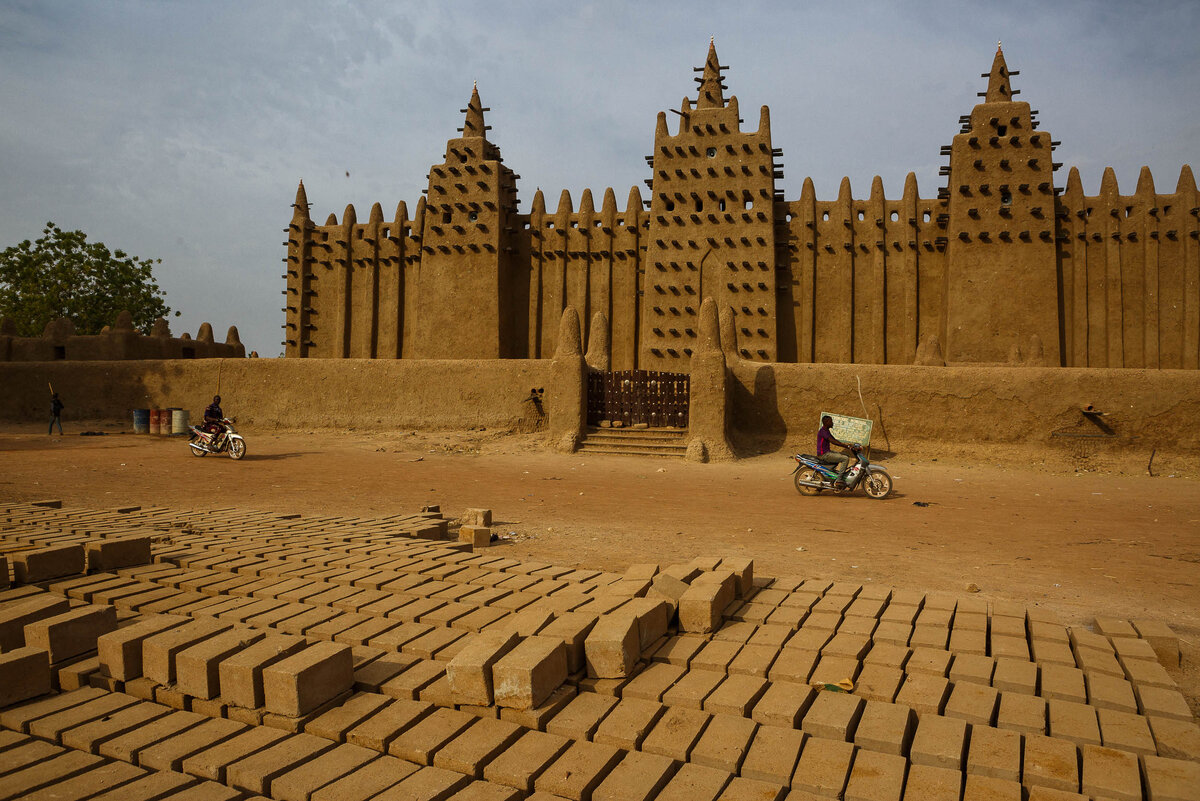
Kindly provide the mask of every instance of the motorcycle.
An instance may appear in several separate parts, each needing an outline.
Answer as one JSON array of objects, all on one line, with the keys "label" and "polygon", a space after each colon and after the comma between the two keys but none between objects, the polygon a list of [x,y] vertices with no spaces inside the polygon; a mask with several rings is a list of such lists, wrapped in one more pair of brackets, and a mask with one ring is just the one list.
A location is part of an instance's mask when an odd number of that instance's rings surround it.
[{"label": "motorcycle", "polygon": [[870,463],[861,446],[855,445],[852,449],[854,460],[844,479],[839,479],[839,474],[830,466],[819,461],[816,457],[805,454],[797,454],[793,457],[797,464],[793,472],[796,489],[803,495],[816,495],[826,489],[836,493],[851,493],[860,486],[870,498],[884,499],[891,493],[893,486],[892,478],[883,466]]},{"label": "motorcycle", "polygon": [[230,419],[224,417],[221,421],[221,431],[214,434],[208,432],[197,426],[189,426],[190,431],[189,448],[193,456],[203,457],[209,454],[228,453],[229,457],[235,460],[241,460],[246,455],[246,445],[243,437],[236,432]]}]

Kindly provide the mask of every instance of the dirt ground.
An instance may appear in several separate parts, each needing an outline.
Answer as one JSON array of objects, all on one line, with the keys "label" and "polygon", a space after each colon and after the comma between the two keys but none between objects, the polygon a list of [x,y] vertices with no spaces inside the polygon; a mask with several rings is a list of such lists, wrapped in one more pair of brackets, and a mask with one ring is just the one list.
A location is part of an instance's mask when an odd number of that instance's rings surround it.
[{"label": "dirt ground", "polygon": [[450,517],[469,507],[490,508],[506,556],[619,571],[636,562],[675,563],[703,554],[752,556],[758,575],[812,577],[1001,599],[1050,608],[1068,625],[1090,624],[1096,616],[1161,618],[1180,634],[1188,666],[1179,681],[1196,711],[1200,684],[1200,477],[1146,474],[1144,459],[1126,472],[1071,468],[1071,463],[1025,463],[1018,454],[989,452],[971,460],[969,451],[924,458],[900,455],[885,462],[896,482],[893,496],[880,502],[861,495],[804,497],[795,492],[790,472],[795,463],[783,453],[709,465],[648,458],[552,453],[538,437],[476,432],[436,434],[405,432],[245,432],[249,455],[239,463],[224,457],[192,458],[181,439],[130,435],[111,428],[106,436],[48,436],[0,430],[0,501],[60,498],[69,506],[92,507],[138,504],[202,510],[231,506],[278,511],[370,517],[418,510],[435,503]]}]

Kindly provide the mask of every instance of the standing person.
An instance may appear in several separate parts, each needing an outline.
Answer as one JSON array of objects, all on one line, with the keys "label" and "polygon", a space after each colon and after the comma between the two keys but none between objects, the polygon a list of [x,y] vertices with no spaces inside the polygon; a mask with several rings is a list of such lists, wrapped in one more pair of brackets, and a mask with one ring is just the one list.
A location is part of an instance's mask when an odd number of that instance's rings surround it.
[{"label": "standing person", "polygon": [[835,445],[849,450],[852,446],[837,439],[832,432],[833,418],[826,414],[822,419],[822,425],[817,434],[817,459],[824,464],[837,465],[838,478],[839,482],[844,480],[844,475],[850,460],[849,455],[830,452],[830,446]]},{"label": "standing person", "polygon": [[50,407],[50,412],[51,416],[49,426],[48,435],[52,435],[56,423],[61,437],[63,434],[60,416],[64,406],[57,392],[52,392]]}]

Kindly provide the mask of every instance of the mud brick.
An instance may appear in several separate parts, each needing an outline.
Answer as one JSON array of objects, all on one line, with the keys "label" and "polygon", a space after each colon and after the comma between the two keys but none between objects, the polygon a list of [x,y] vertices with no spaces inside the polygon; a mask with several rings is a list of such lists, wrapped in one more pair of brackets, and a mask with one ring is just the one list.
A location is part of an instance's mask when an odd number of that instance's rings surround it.
[{"label": "mud brick", "polygon": [[593,792],[624,757],[624,753],[613,746],[583,741],[575,743],[544,769],[534,781],[534,787],[539,791],[579,801],[584,801],[592,797]]},{"label": "mud brick", "polygon": [[84,703],[29,721],[28,732],[34,736],[57,742],[64,731],[116,712],[137,703],[137,699],[120,693],[107,693]]},{"label": "mud brick", "polygon": [[44,649],[32,647],[22,647],[0,653],[0,709],[50,693],[51,689],[51,674],[49,653]]},{"label": "mud brick", "polygon": [[401,625],[399,622],[378,618],[367,618],[356,625],[333,634],[333,641],[345,644],[361,646],[384,633]]},{"label": "mud brick", "polygon": [[907,763],[904,757],[859,749],[850,772],[844,796],[847,801],[881,801],[885,799],[893,799],[899,801],[906,771]]},{"label": "mud brick", "polygon": [[1135,688],[1139,709],[1142,714],[1147,716],[1170,717],[1185,721],[1190,721],[1194,720],[1185,698],[1178,690],[1156,687],[1139,686]]},{"label": "mud brick", "polygon": [[897,622],[912,626],[915,622],[920,610],[920,603],[904,603],[894,594],[892,598],[884,608],[880,615],[881,622]]},{"label": "mud brick", "polygon": [[1042,665],[1041,670],[1041,678],[1040,695],[1048,700],[1059,700],[1082,703],[1086,700],[1085,679],[1083,672],[1077,668],[1055,665]]},{"label": "mud brick", "polygon": [[654,701],[660,701],[664,693],[678,681],[685,673],[685,668],[663,662],[654,662],[646,667],[622,689],[622,698],[636,698]]},{"label": "mud brick", "polygon": [[1103,651],[1090,648],[1075,648],[1077,665],[1087,674],[1104,674],[1124,679],[1124,670],[1114,653],[1108,650]]},{"label": "mud brick", "polygon": [[398,651],[411,642],[433,631],[432,625],[413,622],[407,622],[380,634],[368,641],[369,646],[380,648],[386,651]]},{"label": "mud brick", "polygon": [[1100,708],[1097,712],[1102,742],[1105,747],[1141,754],[1150,755],[1157,754],[1159,750],[1156,746],[1147,718],[1137,714]]},{"label": "mud brick", "polygon": [[805,744],[791,782],[793,788],[824,797],[837,798],[841,797],[849,776],[851,763],[855,755],[855,747],[851,743],[815,738],[810,738]]},{"label": "mud brick", "polygon": [[765,622],[768,616],[772,614],[777,608],[770,604],[764,604],[753,601],[743,603],[735,608],[733,612],[728,615],[732,620],[757,624]]},{"label": "mud brick", "polygon": [[1096,617],[1093,623],[1093,627],[1096,633],[1108,638],[1138,638],[1138,633],[1129,621],[1110,617]]},{"label": "mud brick", "polygon": [[731,578],[726,581],[708,581],[701,583],[699,578],[680,596],[678,605],[679,625],[681,630],[694,633],[707,633],[717,630],[723,621],[723,610],[734,600],[735,588],[735,580]]},{"label": "mud brick", "polygon": [[806,735],[793,729],[774,726],[760,726],[756,732],[740,770],[743,777],[783,785],[790,784]]},{"label": "mud brick", "polygon": [[739,642],[714,639],[700,650],[691,661],[691,668],[696,669],[725,672],[730,664],[744,646]]},{"label": "mud brick", "polygon": [[736,773],[749,748],[750,743],[757,728],[757,724],[748,719],[726,715],[714,715],[693,747],[690,758],[695,763]]},{"label": "mud brick", "polygon": [[733,571],[736,583],[735,591],[738,598],[743,598],[752,594],[754,582],[753,569],[754,565],[753,560],[745,557],[724,557],[718,565],[718,571]]},{"label": "mud brick", "polygon": [[566,612],[559,615],[538,632],[539,636],[558,638],[562,640],[567,650],[568,673],[576,673],[586,667],[585,644],[586,638],[595,626],[598,619],[596,615],[579,612]]},{"label": "mud brick", "polygon": [[[503,610],[483,607],[456,619],[451,625],[456,629],[477,633],[481,632],[497,623],[505,618],[508,614]],[[582,665],[582,637],[579,643],[580,662]]]},{"label": "mud brick", "polygon": [[379,658],[355,668],[355,689],[365,692],[377,693],[381,692],[381,686],[421,660],[413,656],[398,654],[385,654]]},{"label": "mud brick", "polygon": [[1137,755],[1095,745],[1083,745],[1082,750],[1082,763],[1081,792],[1093,796],[1116,799],[1123,801],[1142,801],[1142,786]]},{"label": "mud brick", "polygon": [[345,734],[345,741],[357,745],[384,753],[395,738],[431,714],[435,710],[431,704],[410,700],[401,699],[393,702],[350,728]]},{"label": "mud brick", "polygon": [[625,604],[621,609],[621,613],[635,615],[638,621],[640,644],[640,649],[644,650],[665,635],[674,611],[673,605],[661,599],[647,598],[636,598]]},{"label": "mud brick", "polygon": [[1078,748],[1074,743],[1066,740],[1038,735],[1027,735],[1024,741],[1023,781],[1026,786],[1032,787],[1039,786],[1069,792],[1079,792]]},{"label": "mud brick", "polygon": [[920,718],[929,715],[940,715],[949,693],[949,683],[944,677],[930,673],[907,673],[904,682],[896,696],[896,703],[905,705],[913,709]]},{"label": "mud brick", "polygon": [[646,801],[655,797],[675,772],[678,766],[672,759],[659,755],[634,752],[624,755],[623,759],[608,773],[592,793],[591,797],[593,801]]},{"label": "mud brick", "polygon": [[516,709],[530,709],[538,706],[567,679],[566,649],[560,639],[537,636],[525,638],[492,666],[493,690],[496,705]]},{"label": "mud brick", "polygon": [[434,756],[439,750],[479,719],[475,717],[452,709],[436,709],[430,714],[411,725],[392,739],[388,745],[388,753],[421,765],[432,765]]},{"label": "mud brick", "polygon": [[1065,643],[1034,638],[1031,642],[1030,653],[1033,659],[1042,665],[1060,665],[1072,668],[1076,666],[1076,662],[1074,653],[1069,645]]},{"label": "mud brick", "polygon": [[782,648],[787,639],[792,636],[793,630],[788,626],[769,624],[763,624],[757,628],[747,641],[747,645],[759,647],[768,647],[777,651]]},{"label": "mud brick", "polygon": [[683,707],[670,707],[654,724],[641,743],[641,750],[651,753],[659,754],[681,761],[687,761],[692,750],[711,719],[710,715],[697,710]]},{"label": "mud brick", "polygon": [[654,576],[651,580],[651,584],[646,597],[660,598],[665,599],[677,608],[680,599],[690,585],[675,576],[665,573]]},{"label": "mud brick", "polygon": [[853,683],[857,676],[861,664],[857,659],[848,657],[823,655],[818,661],[808,680],[812,685],[837,684],[846,680]]},{"label": "mud brick", "polygon": [[1056,699],[1051,699],[1048,704],[1049,713],[1048,715],[1050,736],[1069,740],[1079,745],[1100,745],[1101,741],[1096,710],[1092,707],[1079,703]]},{"label": "mud brick", "polygon": [[1036,693],[1038,686],[1039,667],[1033,663],[1019,660],[1007,659],[998,659],[991,681],[993,687],[1001,692],[1019,693],[1031,695]]},{"label": "mud brick", "polygon": [[28,624],[68,612],[70,608],[68,601],[56,595],[43,594],[22,599],[0,608],[0,651],[12,651],[25,645],[24,630]]},{"label": "mud brick", "polygon": [[156,703],[167,706],[171,708],[183,711],[187,711],[191,709],[191,698],[183,693],[173,686],[169,687],[156,684],[153,688],[153,696],[152,700]]},{"label": "mud brick", "polygon": [[576,740],[586,740],[591,739],[598,726],[617,704],[617,699],[612,697],[595,693],[580,693],[546,723],[545,730],[550,733]]},{"label": "mud brick", "polygon": [[40,582],[84,572],[84,549],[82,544],[70,544],[13,553],[9,555],[12,565],[14,584],[27,584]]},{"label": "mud brick", "polygon": [[994,723],[999,700],[999,693],[992,687],[971,682],[962,682],[953,686],[943,713],[949,717],[958,717],[970,723],[982,726],[990,726]]},{"label": "mud brick", "polygon": [[862,748],[881,753],[897,755],[907,757],[911,744],[916,723],[916,718],[911,709],[903,706],[875,701],[867,701],[853,736],[853,742]]},{"label": "mud brick", "polygon": [[308,631],[343,614],[328,608],[310,608],[308,610],[275,623],[273,627],[282,632],[298,636],[303,635]]},{"label": "mud brick", "polygon": [[765,680],[756,676],[731,675],[719,684],[715,690],[704,699],[702,707],[706,712],[747,717],[769,686]]},{"label": "mud brick", "polygon": [[872,635],[873,641],[877,643],[887,643],[899,646],[908,646],[914,629],[910,624],[894,621],[883,621],[877,626]]},{"label": "mud brick", "polygon": [[449,683],[445,679],[444,665],[438,662],[430,660],[419,660],[399,675],[381,685],[380,692],[393,698],[416,699],[432,685],[440,680],[445,684],[449,693]]},{"label": "mud brick", "polygon": [[178,653],[191,646],[230,629],[229,624],[206,618],[197,620],[148,636],[142,640],[142,649],[143,671],[146,677],[162,685],[174,684],[176,673],[176,657]]},{"label": "mud brick", "polygon": [[[204,720],[180,733],[147,745],[136,752],[139,766],[153,770],[180,770],[184,759],[231,737],[249,730],[247,726],[224,719]],[[146,728],[155,728],[156,724],[151,724]],[[178,715],[187,713],[174,713]]]},{"label": "mud brick", "polygon": [[792,682],[806,684],[819,658],[819,653],[814,650],[802,650],[785,647],[768,670],[768,677],[771,681]]},{"label": "mud brick", "polygon": [[1046,734],[1046,701],[1040,697],[1018,693],[1007,692],[1000,694],[1000,700],[996,723],[997,727],[1027,734]]},{"label": "mud brick", "polygon": [[168,771],[166,772],[144,772],[140,778],[128,783],[93,796],[89,796],[89,801],[152,801],[166,797],[174,797],[182,801],[187,801],[182,794],[186,789],[199,787],[193,778],[179,773]]},{"label": "mud brick", "polygon": [[122,734],[98,743],[98,752],[101,756],[137,764],[138,753],[144,749],[171,738],[203,722],[206,718],[195,713],[163,710],[166,714]]},{"label": "mud brick", "polygon": [[283,732],[264,727],[250,727],[233,736],[184,758],[181,763],[181,770],[190,775],[216,782],[225,782],[227,768],[232,764],[280,743],[289,736]]},{"label": "mud brick", "polygon": [[589,676],[597,678],[621,678],[630,676],[640,655],[640,634],[636,617],[619,613],[602,616],[585,639],[585,652]]},{"label": "mud brick", "polygon": [[765,621],[768,625],[774,625],[793,630],[799,628],[808,615],[808,609],[804,607],[781,605],[773,610],[767,617]]},{"label": "mud brick", "polygon": [[101,760],[93,756],[71,751],[67,751],[42,761],[16,768],[5,777],[4,796],[9,799],[24,799],[38,789],[95,769],[101,765]]},{"label": "mud brick", "polygon": [[249,629],[239,628],[223,632],[180,651],[176,657],[176,673],[178,689],[188,695],[200,699],[212,699],[223,693],[219,679],[219,667],[222,661],[239,654],[263,638],[264,634]]},{"label": "mud brick", "polygon": [[[1159,662],[1152,660],[1121,657],[1121,664],[1129,681],[1135,685],[1160,687],[1170,689],[1175,689],[1177,685]],[[1145,643],[1141,640],[1130,640],[1126,639],[1118,642]]]},{"label": "mud brick", "polygon": [[910,674],[918,673],[931,674],[944,677],[948,675],[952,657],[950,653],[941,649],[925,647],[914,647],[910,656],[905,665],[905,671]]},{"label": "mud brick", "polygon": [[966,769],[968,773],[1019,782],[1021,775],[1022,736],[1018,732],[991,728],[981,725],[972,726]]},{"label": "mud brick", "polygon": [[321,714],[304,725],[304,732],[339,742],[345,742],[347,733],[369,718],[393,703],[392,699],[373,693],[356,693],[343,703]]},{"label": "mud brick", "polygon": [[801,719],[811,705],[817,694],[812,688],[788,682],[775,682],[769,684],[766,690],[756,703],[750,717],[760,724],[793,728],[798,726]]},{"label": "mud brick", "polygon": [[129,706],[114,713],[64,731],[61,740],[62,745],[76,750],[98,753],[99,746],[108,740],[118,737],[168,714],[169,710],[154,704],[142,703]]},{"label": "mud brick", "polygon": [[311,797],[312,801],[366,801],[396,785],[417,771],[417,766],[403,760],[383,755],[336,780],[314,791]]},{"label": "mud brick", "polygon": [[1200,727],[1195,722],[1156,716],[1145,716],[1156,743],[1159,756],[1200,762]]},{"label": "mud brick", "polygon": [[1168,668],[1179,668],[1181,659],[1178,636],[1164,623],[1156,620],[1134,619],[1132,623],[1141,639],[1145,640],[1153,649],[1161,663]]},{"label": "mud brick", "polygon": [[824,625],[811,621],[806,621],[805,625],[792,635],[785,644],[785,649],[820,651],[834,636],[834,624]]},{"label": "mud brick", "polygon": [[511,746],[484,767],[484,778],[488,781],[517,789],[526,792],[533,792],[535,779],[568,749],[570,741],[562,737],[537,731],[532,731],[524,734]]},{"label": "mud brick", "polygon": [[985,776],[978,774],[967,774],[964,788],[963,801],[1022,801],[1022,786],[1016,781]]},{"label": "mud brick", "polygon": [[959,771],[933,766],[913,764],[909,768],[904,784],[904,799],[921,799],[921,801],[958,801],[961,795],[962,775]]},{"label": "mud brick", "polygon": [[353,664],[350,647],[341,644],[320,642],[263,668],[264,705],[268,712],[286,716],[296,717],[305,715],[353,686]]},{"label": "mud brick", "polygon": [[285,635],[271,634],[256,642],[243,650],[220,661],[218,665],[218,678],[223,699],[229,703],[246,708],[262,707],[265,702],[263,679],[263,669],[306,648],[306,643],[302,638]]},{"label": "mud brick", "polygon": [[711,639],[715,641],[726,641],[740,643],[746,643],[759,627],[757,623],[753,622],[731,620],[723,625],[718,631],[714,633]]},{"label": "mud brick", "polygon": [[147,536],[109,538],[101,540],[90,540],[84,544],[87,568],[91,571],[113,571],[123,568],[147,564],[151,561],[151,538]]},{"label": "mud brick", "polygon": [[909,639],[909,644],[915,649],[919,648],[940,649],[944,650],[948,647],[950,632],[948,627],[943,625],[923,625],[918,622]]},{"label": "mud brick", "polygon": [[57,694],[0,710],[0,726],[15,732],[28,733],[28,725],[36,719],[107,696],[105,692],[91,687],[69,692]]},{"label": "mud brick", "polygon": [[992,677],[996,666],[996,659],[989,657],[962,653],[956,654],[949,673],[950,680],[954,683],[970,682],[987,686],[991,684]]},{"label": "mud brick", "polygon": [[339,779],[364,768],[380,756],[376,752],[353,745],[341,744],[315,758],[300,765],[277,777],[270,785],[272,798],[282,801],[308,801],[315,791]]},{"label": "mud brick", "polygon": [[693,669],[688,672],[668,690],[662,695],[662,702],[669,706],[683,706],[695,709],[702,709],[704,701],[726,677],[724,673],[715,671]]},{"label": "mud brick", "polygon": [[486,765],[516,742],[527,730],[511,722],[492,719],[480,719],[438,751],[434,758],[434,765],[480,779]]},{"label": "mud brick", "polygon": [[654,801],[715,801],[731,779],[729,772],[693,764],[683,764]]},{"label": "mud brick", "polygon": [[865,699],[887,702],[894,701],[905,675],[900,669],[877,663],[869,663],[864,665],[858,676],[854,693]]},{"label": "mud brick", "polygon": [[1197,789],[1200,785],[1200,763],[1189,761],[1151,756],[1143,756],[1142,764],[1146,782],[1147,796],[1152,801],[1184,801],[1196,798]]},{"label": "mud brick", "polygon": [[90,770],[57,780],[39,791],[23,795],[23,801],[58,801],[59,799],[91,797],[97,793],[126,786],[130,782],[146,776],[147,772],[137,767],[121,763],[106,763],[97,765]]},{"label": "mud brick", "polygon": [[493,699],[493,671],[495,663],[516,647],[521,638],[517,634],[507,631],[485,632],[470,638],[467,645],[445,666],[446,676],[453,694],[457,702],[467,704],[490,705]]},{"label": "mud brick", "polygon": [[1136,712],[1138,708],[1132,685],[1123,679],[1104,673],[1085,673],[1085,680],[1088,697],[1088,704],[1099,709],[1109,709],[1126,712]]},{"label": "mud brick", "polygon": [[305,734],[290,735],[266,748],[229,765],[226,770],[226,784],[237,789],[261,795],[270,795],[274,779],[301,765],[308,763],[333,747],[333,742]]},{"label": "mud brick", "polygon": [[649,732],[667,709],[657,702],[631,698],[625,698],[615,705],[599,724],[591,737],[594,742],[603,743],[630,750],[638,749]]},{"label": "mud brick", "polygon": [[967,723],[959,719],[934,716],[927,716],[919,719],[909,754],[912,763],[945,768],[961,771],[963,766],[966,747]]}]

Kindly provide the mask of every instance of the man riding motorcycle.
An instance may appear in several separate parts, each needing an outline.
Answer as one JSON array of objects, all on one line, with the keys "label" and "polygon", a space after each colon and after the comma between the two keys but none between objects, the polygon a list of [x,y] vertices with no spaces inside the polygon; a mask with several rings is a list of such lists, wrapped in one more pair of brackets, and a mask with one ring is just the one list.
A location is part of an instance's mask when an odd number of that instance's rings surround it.
[{"label": "man riding motorcycle", "polygon": [[833,445],[852,450],[854,446],[838,440],[832,433],[833,420],[832,416],[827,415],[822,418],[822,425],[817,434],[817,457],[820,462],[831,465],[837,465],[838,483],[844,486],[845,480],[845,474],[851,458],[845,454],[832,452],[829,447]]},{"label": "man riding motorcycle", "polygon": [[217,395],[213,397],[213,402],[204,410],[204,423],[203,428],[205,432],[209,434],[210,441],[215,442],[217,436],[222,432],[224,415],[220,405],[221,401],[221,397]]}]

